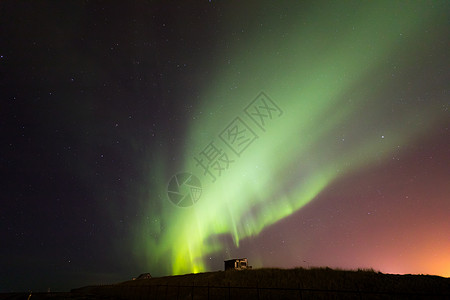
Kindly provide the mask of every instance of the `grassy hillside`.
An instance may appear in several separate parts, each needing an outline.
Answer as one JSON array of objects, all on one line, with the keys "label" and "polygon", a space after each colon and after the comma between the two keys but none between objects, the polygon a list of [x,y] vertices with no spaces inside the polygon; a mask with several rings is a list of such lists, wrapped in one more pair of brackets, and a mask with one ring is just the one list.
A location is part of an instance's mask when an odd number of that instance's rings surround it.
[{"label": "grassy hillside", "polygon": [[97,287],[86,287],[73,290],[75,294],[93,295],[118,299],[450,299],[450,279],[437,276],[421,275],[400,275],[384,274],[370,270],[347,271],[343,270],[334,270],[327,268],[318,268],[308,269],[298,268],[296,269],[260,269],[241,271],[223,271],[129,281],[113,285]]}]

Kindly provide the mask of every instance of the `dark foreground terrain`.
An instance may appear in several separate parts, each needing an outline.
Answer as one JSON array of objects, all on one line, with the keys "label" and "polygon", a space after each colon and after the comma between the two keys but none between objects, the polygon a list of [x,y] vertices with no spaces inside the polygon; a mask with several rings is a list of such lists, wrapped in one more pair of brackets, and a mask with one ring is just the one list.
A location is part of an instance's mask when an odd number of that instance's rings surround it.
[{"label": "dark foreground terrain", "polygon": [[[324,268],[305,269],[300,268],[287,270],[279,269],[261,269],[242,271],[226,271],[163,277],[122,282],[114,285],[98,286],[90,286],[74,289],[69,293],[49,293],[33,294],[29,299],[160,299],[450,299],[450,279],[437,276],[421,275],[400,275],[384,274],[370,270],[347,271]],[[0,299],[28,299],[29,295],[25,294],[0,294]]]}]

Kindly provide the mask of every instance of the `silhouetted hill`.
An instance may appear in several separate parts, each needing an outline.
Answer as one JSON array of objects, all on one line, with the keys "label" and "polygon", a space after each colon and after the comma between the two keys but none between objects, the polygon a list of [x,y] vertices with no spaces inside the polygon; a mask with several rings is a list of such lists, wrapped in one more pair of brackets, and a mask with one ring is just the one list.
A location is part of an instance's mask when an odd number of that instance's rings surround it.
[{"label": "silhouetted hill", "polygon": [[[308,269],[299,268],[295,269],[257,269],[242,271],[223,271],[135,280],[128,281],[111,285],[97,286],[90,286],[74,289],[69,293],[49,293],[33,294],[30,299],[131,299],[237,299],[381,299],[450,299],[450,278],[426,275],[401,275],[385,274],[371,270],[359,270],[355,271],[341,270],[335,270],[328,268],[318,268]],[[28,294],[0,294],[0,299],[27,299]]]},{"label": "silhouetted hill", "polygon": [[109,286],[80,288],[72,291],[107,296],[113,296],[119,299],[238,299],[398,299],[450,299],[450,279],[437,276],[423,275],[401,275],[385,274],[368,270],[349,271],[343,270],[333,270],[329,268],[318,268],[308,269],[299,268],[295,269],[258,269],[242,271],[224,271],[163,277],[140,280],[129,281]]}]

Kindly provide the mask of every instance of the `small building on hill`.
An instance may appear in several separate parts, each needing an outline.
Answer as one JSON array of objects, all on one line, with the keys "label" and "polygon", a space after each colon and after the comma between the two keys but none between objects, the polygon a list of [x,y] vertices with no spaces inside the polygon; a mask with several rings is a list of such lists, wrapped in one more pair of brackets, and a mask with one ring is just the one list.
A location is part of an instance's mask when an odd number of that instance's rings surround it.
[{"label": "small building on hill", "polygon": [[241,258],[237,259],[233,259],[224,261],[225,272],[227,270],[241,270],[250,269],[253,267],[249,266],[248,267],[248,262],[247,258]]},{"label": "small building on hill", "polygon": [[136,279],[136,280],[145,279],[149,279],[153,277],[149,274],[151,273],[142,273],[144,274],[140,274]]}]

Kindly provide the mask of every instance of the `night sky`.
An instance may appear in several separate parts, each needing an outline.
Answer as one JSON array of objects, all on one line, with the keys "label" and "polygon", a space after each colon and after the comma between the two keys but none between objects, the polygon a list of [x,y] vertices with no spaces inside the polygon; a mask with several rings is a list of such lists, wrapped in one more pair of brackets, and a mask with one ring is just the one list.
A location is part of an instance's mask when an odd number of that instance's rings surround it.
[{"label": "night sky", "polygon": [[112,283],[127,280],[147,271],[156,276],[222,270],[224,259],[246,257],[253,267],[325,267],[350,269],[371,268],[386,273],[430,274],[450,277],[450,1],[217,1],[125,1],[0,1],[0,149],[1,179],[0,224],[0,292],[64,290],[85,285]]}]

